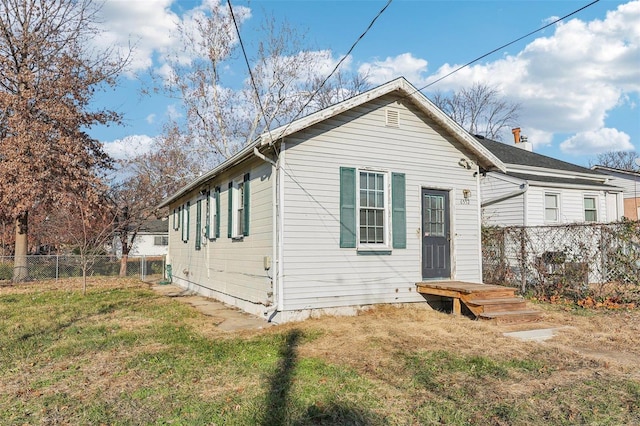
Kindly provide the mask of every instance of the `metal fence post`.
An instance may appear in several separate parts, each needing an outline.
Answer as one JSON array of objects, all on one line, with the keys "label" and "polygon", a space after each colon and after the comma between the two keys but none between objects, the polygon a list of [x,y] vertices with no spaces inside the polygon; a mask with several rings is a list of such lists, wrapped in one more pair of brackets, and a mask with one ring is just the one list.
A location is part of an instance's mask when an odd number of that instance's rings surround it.
[{"label": "metal fence post", "polygon": [[60,256],[56,255],[56,274],[55,272],[56,277],[55,278],[57,282],[59,278],[59,257]]},{"label": "metal fence post", "polygon": [[144,281],[145,274],[144,271],[145,262],[144,261],[144,256],[141,256],[140,259],[141,264],[140,267],[141,281]]}]

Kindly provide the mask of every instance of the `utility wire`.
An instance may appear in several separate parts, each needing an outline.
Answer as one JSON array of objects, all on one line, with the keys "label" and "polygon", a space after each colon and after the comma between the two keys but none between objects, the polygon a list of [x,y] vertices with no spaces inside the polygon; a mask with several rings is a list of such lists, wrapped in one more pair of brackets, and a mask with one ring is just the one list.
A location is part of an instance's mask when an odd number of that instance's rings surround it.
[{"label": "utility wire", "polygon": [[421,91],[431,86],[452,75],[474,63],[500,50],[526,38],[555,24],[573,15],[578,13],[600,1],[601,0],[596,0],[562,17],[555,20],[546,25],[528,33],[483,55],[461,66],[432,82],[416,90]]},{"label": "utility wire", "polygon": [[[334,73],[338,70],[341,65],[352,52],[356,46],[364,37],[367,33],[373,26],[377,20],[385,11],[389,6],[393,0],[388,0],[385,5],[372,20],[369,24],[365,30],[356,40],[352,45],[348,51],[340,60],[336,65],[331,72],[323,81],[310,97],[300,110],[292,119],[290,123],[296,120],[300,114],[304,111],[313,99],[317,94],[324,86]],[[286,133],[286,127],[285,130],[283,133]]]},{"label": "utility wire", "polygon": [[227,0],[228,5],[230,12],[238,38],[245,61],[249,74],[253,89],[256,95],[257,101],[264,120],[266,128],[269,133],[271,139],[272,139],[268,122],[265,110],[262,104],[261,98],[254,79],[252,71],[244,45],[241,37],[239,29],[233,10],[231,3],[231,0]]}]

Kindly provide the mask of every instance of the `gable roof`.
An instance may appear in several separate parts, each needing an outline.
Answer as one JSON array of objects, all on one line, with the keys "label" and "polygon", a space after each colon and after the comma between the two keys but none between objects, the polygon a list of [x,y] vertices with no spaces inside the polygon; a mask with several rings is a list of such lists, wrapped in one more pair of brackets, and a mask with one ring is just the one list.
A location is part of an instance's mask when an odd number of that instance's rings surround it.
[{"label": "gable roof", "polygon": [[261,134],[252,142],[235,155],[208,172],[188,184],[164,200],[158,207],[164,207],[196,188],[225,170],[238,164],[252,156],[255,148],[271,145],[288,136],[373,100],[392,93],[397,93],[403,99],[411,101],[420,111],[440,125],[460,143],[478,158],[476,159],[483,168],[506,171],[506,167],[496,155],[486,148],[474,137],[448,116],[402,76],[389,82],[348,99],[329,107],[295,120],[287,124]]},{"label": "gable roof", "polygon": [[516,146],[492,140],[476,135],[477,140],[486,148],[499,158],[505,164],[543,168],[592,175],[598,177],[607,178],[602,173],[577,165],[563,161],[547,156],[525,150]]},{"label": "gable roof", "polygon": [[403,77],[399,77],[389,82],[339,103],[262,134],[258,137],[259,145],[267,145],[294,133],[375,99],[391,93],[396,92],[404,99],[410,100],[415,105],[427,116],[444,128],[459,142],[477,156],[485,168],[495,168],[505,171],[504,163],[495,155],[487,149],[474,137],[441,110],[416,88]]}]

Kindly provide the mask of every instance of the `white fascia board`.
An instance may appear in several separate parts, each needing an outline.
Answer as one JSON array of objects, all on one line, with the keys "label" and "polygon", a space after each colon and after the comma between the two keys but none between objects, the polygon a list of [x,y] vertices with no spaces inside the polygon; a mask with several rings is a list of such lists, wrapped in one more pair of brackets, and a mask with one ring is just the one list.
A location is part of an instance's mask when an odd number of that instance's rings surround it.
[{"label": "white fascia board", "polygon": [[609,176],[602,174],[600,175],[570,171],[565,171],[556,169],[552,169],[540,167],[518,165],[507,163],[507,168],[508,172],[525,174],[530,175],[544,176],[564,178],[588,179],[597,182],[603,183],[609,180]]},{"label": "white fascia board", "polygon": [[[624,170],[598,165],[591,167],[592,170],[609,175],[610,176],[615,176],[623,179],[627,179],[634,180],[640,177],[640,172],[631,171],[627,170]],[[618,174],[625,175],[630,175],[628,176],[617,176]]]},{"label": "white fascia board", "polygon": [[529,186],[541,187],[572,189],[581,189],[601,191],[605,191],[613,193],[623,192],[622,188],[611,186],[604,187],[601,185],[596,184],[592,185],[577,184],[559,183],[539,181],[532,180],[528,180]]}]

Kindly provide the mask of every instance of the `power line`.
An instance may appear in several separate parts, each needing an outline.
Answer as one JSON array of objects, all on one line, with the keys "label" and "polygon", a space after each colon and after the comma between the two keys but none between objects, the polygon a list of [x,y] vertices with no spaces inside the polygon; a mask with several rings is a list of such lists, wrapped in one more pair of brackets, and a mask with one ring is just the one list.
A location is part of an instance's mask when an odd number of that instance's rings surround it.
[{"label": "power line", "polygon": [[578,13],[600,1],[601,0],[596,0],[562,17],[555,20],[546,25],[528,33],[516,39],[474,59],[432,82],[416,90],[421,91],[431,86],[452,75],[474,63],[500,50],[526,38],[555,24],[573,15]]},{"label": "power line", "polygon": [[227,1],[236,32],[247,67],[252,85],[253,88],[256,95],[257,101],[265,123],[266,128],[270,135],[270,140],[271,137],[269,125],[263,105],[260,96],[259,92],[256,85],[246,51],[241,37],[239,29],[233,10],[230,0]]},{"label": "power line", "polygon": [[299,115],[303,112],[317,94],[324,86],[334,73],[338,70],[341,65],[352,52],[358,43],[361,41],[377,20],[385,11],[388,7],[391,4],[392,0],[388,0],[385,5],[371,21],[368,26],[365,30],[356,40],[352,45],[348,51],[340,60],[336,65],[331,72],[323,81],[314,92],[296,115],[292,119],[290,122],[295,121]]}]

